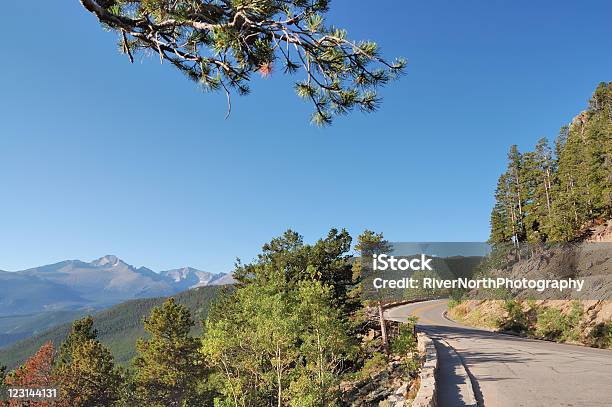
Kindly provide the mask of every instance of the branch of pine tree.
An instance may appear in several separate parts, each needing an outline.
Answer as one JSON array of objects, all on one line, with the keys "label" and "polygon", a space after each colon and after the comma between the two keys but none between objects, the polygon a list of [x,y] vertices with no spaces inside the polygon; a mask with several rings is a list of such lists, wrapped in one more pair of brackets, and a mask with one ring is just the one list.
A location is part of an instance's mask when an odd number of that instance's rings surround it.
[{"label": "branch of pine tree", "polygon": [[[320,125],[330,124],[333,116],[346,113],[357,107],[364,112],[374,111],[380,102],[373,89],[399,76],[405,67],[405,61],[401,60],[391,63],[378,56],[376,44],[369,42],[356,43],[345,38],[346,34],[343,30],[324,27],[323,14],[327,11],[328,0],[305,2],[301,0],[246,0],[235,6],[233,2],[206,0],[79,0],[85,9],[94,14],[103,25],[120,33],[122,50],[133,62],[133,54],[138,51],[151,51],[158,54],[161,62],[165,59],[191,79],[200,83],[205,89],[214,90],[223,89],[228,95],[232,87],[240,94],[249,94],[250,73],[258,72],[263,76],[270,75],[274,63],[280,59],[284,64],[286,73],[295,73],[300,67],[290,59],[289,46],[293,46],[306,74],[306,81],[295,84],[298,95],[311,101],[316,109],[312,121]],[[228,96],[228,114],[231,110],[231,104]]]}]

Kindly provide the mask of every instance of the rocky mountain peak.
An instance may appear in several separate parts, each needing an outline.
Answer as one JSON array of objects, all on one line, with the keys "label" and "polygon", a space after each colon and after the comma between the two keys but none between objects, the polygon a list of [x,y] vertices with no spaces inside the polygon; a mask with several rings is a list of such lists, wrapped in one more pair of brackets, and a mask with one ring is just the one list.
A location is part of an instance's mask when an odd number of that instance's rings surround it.
[{"label": "rocky mountain peak", "polygon": [[107,255],[102,257],[91,262],[92,265],[97,266],[115,266],[121,263],[126,264],[120,259],[114,255]]}]

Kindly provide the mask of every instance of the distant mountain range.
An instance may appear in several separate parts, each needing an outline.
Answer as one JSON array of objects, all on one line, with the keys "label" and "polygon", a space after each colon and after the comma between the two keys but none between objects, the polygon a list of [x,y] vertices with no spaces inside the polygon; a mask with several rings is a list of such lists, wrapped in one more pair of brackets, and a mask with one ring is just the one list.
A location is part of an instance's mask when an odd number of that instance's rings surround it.
[{"label": "distant mountain range", "polygon": [[216,274],[188,267],[177,269],[155,272],[145,267],[135,268],[115,256],[107,255],[91,262],[85,262],[78,260],[69,260],[49,265],[13,272],[0,271],[0,317],[37,314],[43,312],[90,309],[101,309],[131,299],[167,296],[193,288],[212,285],[233,284],[232,275],[221,273]]}]

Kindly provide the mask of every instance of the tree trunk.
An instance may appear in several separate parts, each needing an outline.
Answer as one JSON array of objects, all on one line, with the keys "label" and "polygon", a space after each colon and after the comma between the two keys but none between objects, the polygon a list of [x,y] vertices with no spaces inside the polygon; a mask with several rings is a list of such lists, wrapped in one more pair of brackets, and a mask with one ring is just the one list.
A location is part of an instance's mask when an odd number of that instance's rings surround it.
[{"label": "tree trunk", "polygon": [[523,214],[522,203],[521,195],[520,180],[518,170],[515,166],[514,170],[515,174],[515,179],[517,190],[517,198],[519,213],[519,223],[522,223]]},{"label": "tree trunk", "polygon": [[551,216],[551,212],[550,183],[550,172],[548,168],[546,170],[544,182],[545,189],[546,195],[546,199],[548,214],[549,218]]},{"label": "tree trunk", "polygon": [[383,309],[381,301],[378,301],[378,308],[380,325],[381,329],[381,333],[384,350],[387,355],[389,355],[389,347],[386,327],[386,323],[384,319]]}]

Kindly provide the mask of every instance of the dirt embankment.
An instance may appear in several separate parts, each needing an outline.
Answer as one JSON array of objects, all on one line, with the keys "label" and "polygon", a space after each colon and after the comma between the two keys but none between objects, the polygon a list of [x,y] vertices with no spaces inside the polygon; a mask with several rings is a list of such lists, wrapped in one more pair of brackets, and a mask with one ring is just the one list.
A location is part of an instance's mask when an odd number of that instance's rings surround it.
[{"label": "dirt embankment", "polygon": [[612,243],[612,219],[602,224],[589,228],[589,235],[587,239],[588,242],[603,242]]},{"label": "dirt embankment", "polygon": [[533,337],[564,342],[576,343],[599,347],[612,347],[612,301],[583,301],[549,300],[508,301],[500,300],[467,300],[451,307],[448,314],[450,318],[472,326],[484,328],[496,331],[511,331]]},{"label": "dirt embankment", "polygon": [[571,278],[584,280],[584,289],[580,292],[569,290],[563,294],[553,290],[541,292],[527,290],[511,293],[505,300],[493,299],[488,293],[473,291],[468,294],[466,300],[457,303],[451,301],[450,317],[469,325],[495,330],[511,331],[534,337],[562,342],[578,343],[600,347],[612,347],[612,220],[592,227],[585,233],[585,239],[581,242],[565,245],[554,246],[541,250],[534,248],[528,256],[504,269],[490,271],[490,275],[496,277],[507,277],[511,279],[564,279]]}]

